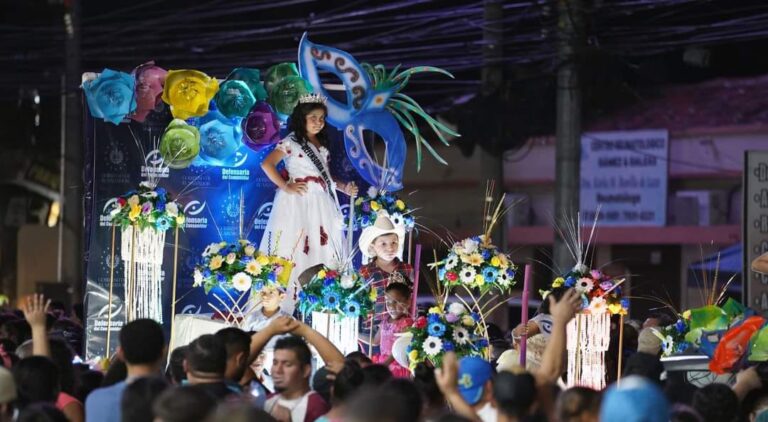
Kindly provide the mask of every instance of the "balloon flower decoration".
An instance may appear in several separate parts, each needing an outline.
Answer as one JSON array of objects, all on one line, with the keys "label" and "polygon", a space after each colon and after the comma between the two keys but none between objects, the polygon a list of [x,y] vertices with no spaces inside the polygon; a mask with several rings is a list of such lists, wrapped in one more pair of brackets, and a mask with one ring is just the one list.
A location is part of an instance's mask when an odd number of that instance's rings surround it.
[{"label": "balloon flower decoration", "polygon": [[[344,51],[310,42],[305,32],[299,46],[299,65],[301,76],[309,82],[316,92],[328,97],[327,104],[328,111],[327,122],[343,132],[347,154],[353,166],[370,185],[383,187],[386,191],[396,191],[402,189],[402,174],[406,153],[405,139],[398,122],[412,134],[416,141],[417,159],[417,170],[421,166],[422,148],[426,148],[439,162],[446,164],[418,129],[415,117],[421,117],[445,145],[449,143],[444,135],[459,136],[459,134],[433,118],[414,100],[402,92],[413,75],[422,72],[435,72],[453,77],[449,72],[435,67],[422,66],[400,71],[399,66],[389,71],[381,65],[374,66],[356,61],[353,56]],[[382,138],[386,146],[386,168],[375,161],[366,150],[363,137],[364,130],[373,131]],[[340,78],[346,89],[346,103],[338,102],[323,88],[319,74],[320,70],[329,71]]]},{"label": "balloon flower decoration", "polygon": [[99,118],[116,125],[120,124],[126,117],[137,109],[136,93],[135,92],[136,82],[133,76],[128,73],[105,69],[94,79],[85,81],[82,87],[90,110],[93,117]]}]

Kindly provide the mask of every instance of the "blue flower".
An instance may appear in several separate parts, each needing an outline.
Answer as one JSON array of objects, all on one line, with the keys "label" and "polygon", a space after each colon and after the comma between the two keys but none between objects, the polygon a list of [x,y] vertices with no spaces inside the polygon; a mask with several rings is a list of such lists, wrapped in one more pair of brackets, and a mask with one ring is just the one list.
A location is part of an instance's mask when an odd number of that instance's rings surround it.
[{"label": "blue flower", "polygon": [[166,202],[163,200],[158,200],[155,205],[155,209],[160,212],[164,212],[166,207]]},{"label": "blue flower", "polygon": [[203,276],[206,278],[210,277],[211,275],[212,274],[210,269],[206,267],[206,268],[203,272]]},{"label": "blue flower", "polygon": [[442,323],[438,322],[434,322],[430,324],[429,323],[428,330],[429,335],[433,336],[438,337],[442,336],[445,332],[446,328]]},{"label": "blue flower", "polygon": [[300,291],[298,295],[299,300],[302,301],[306,300],[307,299],[307,295],[304,291]]},{"label": "blue flower", "polygon": [[311,304],[314,304],[318,302],[318,298],[314,295],[310,295],[309,294],[308,299]]},{"label": "blue flower", "polygon": [[325,286],[323,287],[330,287],[334,285],[335,281],[333,278],[326,278],[323,285]]},{"label": "blue flower", "polygon": [[444,267],[441,267],[438,271],[438,279],[443,280],[445,277],[446,271]]},{"label": "blue flower", "polygon": [[273,272],[272,272],[268,274],[267,279],[268,281],[273,283],[276,282],[276,274]]},{"label": "blue flower", "polygon": [[482,256],[484,260],[488,260],[491,256],[491,253],[489,249],[483,249],[481,253]]},{"label": "blue flower", "polygon": [[627,310],[629,309],[630,303],[629,299],[625,298],[622,298],[620,302],[622,307]]},{"label": "blue flower", "polygon": [[258,291],[264,288],[264,283],[260,281],[255,284],[254,283],[254,288],[257,292]]},{"label": "blue flower", "polygon": [[677,342],[676,345],[677,353],[681,353],[687,350],[690,344],[688,342],[680,341],[682,342]]},{"label": "blue flower", "polygon": [[483,271],[483,276],[486,282],[487,283],[491,283],[495,282],[498,274],[497,270],[492,267],[486,267]]},{"label": "blue flower", "polygon": [[576,280],[574,277],[570,276],[568,276],[565,281],[564,286],[569,288],[574,286],[576,281]]},{"label": "blue flower", "polygon": [[167,230],[170,226],[170,222],[167,217],[161,216],[156,220],[155,224],[158,230],[163,231]]},{"label": "blue flower", "polygon": [[489,343],[488,342],[485,338],[482,338],[477,341],[477,345],[480,347],[487,347]]},{"label": "blue flower", "polygon": [[221,283],[226,282],[227,279],[225,274],[221,273],[217,273],[216,276],[216,278],[217,282]]},{"label": "blue flower", "polygon": [[508,269],[507,272],[507,274],[510,279],[514,279],[514,278],[516,274],[514,270]]},{"label": "blue flower", "polygon": [[678,333],[683,333],[685,329],[685,323],[682,319],[678,319],[678,320],[675,325],[675,329],[676,329]]},{"label": "blue flower", "polygon": [[471,316],[475,322],[479,322],[481,319],[480,315],[477,313],[472,311]]},{"label": "blue flower", "polygon": [[370,226],[370,219],[367,215],[363,215],[361,218],[361,219],[360,223],[362,227],[366,227]]},{"label": "blue flower", "polygon": [[165,197],[167,193],[166,189],[162,187],[157,187],[155,190],[158,196],[158,198],[162,198],[163,202],[165,202]]},{"label": "blue flower", "polygon": [[324,292],[323,301],[326,308],[332,309],[336,309],[339,305],[340,301],[340,297],[337,293],[330,291]]},{"label": "blue flower", "polygon": [[355,317],[359,316],[360,312],[360,307],[359,303],[353,300],[349,300],[344,307],[344,311],[347,316],[350,317]]},{"label": "blue flower", "polygon": [[444,341],[443,343],[443,347],[444,351],[449,352],[454,350],[454,344],[450,341]]},{"label": "blue flower", "polygon": [[428,322],[431,323],[437,323],[440,321],[440,317],[438,314],[434,314],[430,313],[427,318]]},{"label": "blue flower", "polygon": [[249,256],[244,256],[240,259],[242,263],[246,264],[253,260],[253,258]]},{"label": "blue flower", "polygon": [[116,125],[120,124],[125,117],[136,109],[137,105],[135,93],[135,80],[133,76],[127,73],[115,71],[110,69],[104,69],[102,73],[95,79],[84,82],[82,86],[91,115],[97,118],[101,118]]}]

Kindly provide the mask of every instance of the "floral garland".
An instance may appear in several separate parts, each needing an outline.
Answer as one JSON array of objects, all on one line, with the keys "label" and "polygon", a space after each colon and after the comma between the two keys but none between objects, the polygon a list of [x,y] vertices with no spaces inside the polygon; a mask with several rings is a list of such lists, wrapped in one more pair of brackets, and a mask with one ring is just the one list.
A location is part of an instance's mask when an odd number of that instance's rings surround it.
[{"label": "floral garland", "polygon": [[344,273],[323,267],[310,281],[299,294],[299,310],[305,315],[315,312],[324,312],[351,317],[368,316],[373,309],[373,305],[376,299],[376,290],[371,288],[369,284],[356,272]]},{"label": "floral garland", "polygon": [[225,290],[232,289],[244,293],[250,290],[257,291],[269,285],[285,288],[288,284],[290,273],[293,267],[293,263],[281,257],[265,255],[258,252],[254,244],[247,240],[240,240],[236,243],[229,244],[226,242],[212,243],[207,246],[194,271],[194,287],[204,287],[206,295],[214,288],[218,286]]},{"label": "floral garland", "polygon": [[373,226],[380,210],[385,210],[388,214],[392,222],[396,226],[403,226],[407,230],[413,229],[415,225],[415,220],[412,214],[413,210],[402,200],[398,196],[391,192],[381,191],[375,187],[371,186],[368,190],[366,196],[362,196],[357,198],[354,203],[355,207],[355,221],[358,226],[362,228]]},{"label": "floral garland", "polygon": [[130,191],[121,196],[114,198],[114,205],[109,214],[111,223],[124,229],[133,225],[138,226],[141,230],[150,228],[160,231],[165,231],[172,228],[183,227],[185,220],[185,215],[177,202],[168,200],[167,191],[161,187],[153,187],[149,182],[142,182],[137,190]]},{"label": "floral garland", "polygon": [[436,367],[440,367],[445,352],[454,351],[459,357],[470,356],[483,356],[487,352],[488,342],[484,337],[479,334],[481,316],[476,313],[469,313],[461,303],[453,303],[448,306],[448,312],[437,306],[430,308],[427,316],[418,317],[412,327],[407,330],[413,335],[410,345],[407,347],[409,364],[412,370],[418,363],[429,361]]},{"label": "floral garland", "polygon": [[[626,315],[629,308],[629,301],[622,298],[620,284],[624,281],[612,278],[597,270],[592,270],[575,268],[563,277],[557,277],[550,287],[555,288],[563,287],[573,288],[582,295],[582,311],[594,315],[606,313]],[[539,291],[544,299],[552,290]]]},{"label": "floral garland", "polygon": [[493,245],[485,241],[483,235],[465,239],[455,243],[444,260],[433,264],[438,267],[438,279],[445,286],[449,288],[459,286],[464,286],[468,288],[478,288],[483,295],[494,288],[502,292],[509,290],[515,283],[514,279],[517,268],[511,261],[509,257]]}]

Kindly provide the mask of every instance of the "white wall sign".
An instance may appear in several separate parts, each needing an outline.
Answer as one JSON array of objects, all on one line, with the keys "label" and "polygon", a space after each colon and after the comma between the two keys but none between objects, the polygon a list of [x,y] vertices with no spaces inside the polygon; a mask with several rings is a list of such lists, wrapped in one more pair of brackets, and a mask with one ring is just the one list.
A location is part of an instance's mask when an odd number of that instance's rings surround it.
[{"label": "white wall sign", "polygon": [[599,225],[604,226],[664,226],[666,222],[668,167],[668,133],[666,129],[629,131],[585,133],[582,137],[581,147],[581,178],[580,205],[582,224],[592,224],[596,210],[600,205]]},{"label": "white wall sign", "polygon": [[745,304],[753,308],[764,312],[768,310],[768,275],[751,271],[751,261],[768,251],[768,151],[746,151],[745,156],[743,195],[744,206],[743,227],[743,243],[744,265],[743,279],[746,286],[745,292],[746,298]]}]

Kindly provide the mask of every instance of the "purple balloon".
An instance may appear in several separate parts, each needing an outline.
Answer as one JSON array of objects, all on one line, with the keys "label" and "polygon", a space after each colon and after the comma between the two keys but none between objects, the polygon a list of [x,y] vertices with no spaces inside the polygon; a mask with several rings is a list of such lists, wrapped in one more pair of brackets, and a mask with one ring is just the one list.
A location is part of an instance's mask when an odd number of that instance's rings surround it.
[{"label": "purple balloon", "polygon": [[267,146],[275,144],[279,141],[279,133],[280,123],[279,119],[272,109],[270,105],[265,102],[259,102],[251,109],[246,117],[242,120],[243,138],[243,143],[249,148],[255,151],[259,151]]}]

